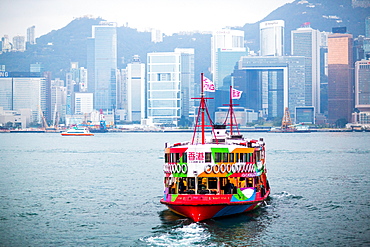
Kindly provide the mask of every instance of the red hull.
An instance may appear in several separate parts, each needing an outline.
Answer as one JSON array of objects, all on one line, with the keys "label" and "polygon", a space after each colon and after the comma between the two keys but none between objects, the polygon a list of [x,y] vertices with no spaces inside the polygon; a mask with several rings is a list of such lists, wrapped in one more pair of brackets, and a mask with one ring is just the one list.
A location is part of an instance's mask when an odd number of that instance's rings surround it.
[{"label": "red hull", "polygon": [[[178,214],[186,217],[191,219],[196,222],[202,221],[208,219],[226,216],[235,214],[244,213],[255,209],[260,206],[262,202],[266,200],[269,194],[269,190],[264,197],[259,200],[248,201],[240,202],[227,202],[223,203],[219,202],[213,204],[212,202],[198,202],[180,203],[164,201],[162,198],[161,203],[166,205],[170,210]],[[212,197],[217,197],[216,195]]]}]

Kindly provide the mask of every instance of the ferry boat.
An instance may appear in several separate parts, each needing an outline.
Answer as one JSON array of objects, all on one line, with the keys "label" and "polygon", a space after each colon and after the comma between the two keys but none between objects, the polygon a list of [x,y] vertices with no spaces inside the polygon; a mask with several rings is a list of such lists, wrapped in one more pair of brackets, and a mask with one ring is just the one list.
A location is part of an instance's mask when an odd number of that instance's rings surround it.
[{"label": "ferry boat", "polygon": [[[196,222],[208,219],[247,212],[255,209],[264,204],[270,193],[270,187],[266,176],[265,151],[265,144],[262,138],[258,140],[244,138],[240,133],[235,134],[232,127],[237,125],[233,110],[232,98],[230,94],[229,114],[230,118],[229,124],[225,123],[220,125],[213,124],[207,110],[206,101],[204,94],[202,85],[200,104],[192,140],[188,142],[181,142],[172,144],[166,143],[165,147],[164,179],[164,197],[159,201],[175,213],[191,219]],[[207,137],[205,133],[206,127],[211,129],[211,135]],[[205,124],[205,113],[208,117],[209,125]],[[203,73],[202,80],[203,85]]]},{"label": "ferry boat", "polygon": [[62,132],[61,135],[64,136],[93,136],[94,134],[90,132],[87,128],[83,127],[84,128],[78,127],[74,127],[70,129],[65,132]]}]

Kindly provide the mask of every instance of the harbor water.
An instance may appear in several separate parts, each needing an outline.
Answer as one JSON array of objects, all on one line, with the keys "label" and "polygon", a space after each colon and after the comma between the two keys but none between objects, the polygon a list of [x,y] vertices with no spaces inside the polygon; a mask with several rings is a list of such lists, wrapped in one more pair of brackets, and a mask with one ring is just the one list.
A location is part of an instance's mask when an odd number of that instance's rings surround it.
[{"label": "harbor water", "polygon": [[230,246],[370,246],[370,132],[278,133],[243,133],[248,137],[257,139],[263,137],[266,143],[268,176],[272,195],[265,206],[250,213],[196,223],[170,212],[159,201],[163,195],[163,151],[165,142],[191,141],[192,133],[98,133],[91,137],[66,137],[53,133],[0,133],[0,246]]}]

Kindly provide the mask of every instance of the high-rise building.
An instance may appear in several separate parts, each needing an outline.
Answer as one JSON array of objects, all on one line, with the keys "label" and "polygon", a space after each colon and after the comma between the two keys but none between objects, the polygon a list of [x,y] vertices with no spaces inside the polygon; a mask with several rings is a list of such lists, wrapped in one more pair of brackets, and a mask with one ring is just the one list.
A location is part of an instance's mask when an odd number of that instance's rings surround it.
[{"label": "high-rise building", "polygon": [[9,42],[9,37],[8,35],[4,35],[1,39],[2,43],[2,47],[1,48],[2,52],[10,52],[12,49],[12,45],[10,41]]},{"label": "high-rise building", "polygon": [[362,124],[370,126],[370,60],[364,60],[355,62],[355,106],[357,111],[353,113],[353,117],[352,122],[356,124]]},{"label": "high-rise building", "polygon": [[173,126],[177,126],[179,120],[182,118],[188,119],[192,104],[190,100],[194,95],[194,49],[177,49],[173,52],[166,52],[148,53],[147,62],[147,118],[151,119],[151,122],[157,124],[164,124]]},{"label": "high-rise building", "polygon": [[27,28],[27,42],[32,45],[35,44],[36,44],[35,35],[35,26],[34,26]]},{"label": "high-rise building", "polygon": [[352,53],[353,39],[352,34],[342,33],[334,33],[328,36],[328,119],[330,123],[334,123],[339,120],[342,121],[350,121],[354,106],[354,86]]},{"label": "high-rise building", "polygon": [[127,98],[128,96],[127,105],[127,121],[140,121],[145,118],[145,98],[146,100],[145,93],[145,64],[141,62],[139,56],[135,55],[132,60],[132,62],[127,65]]},{"label": "high-rise building", "polygon": [[74,114],[78,114],[76,115],[83,114],[92,113],[93,111],[93,94],[91,93],[81,93],[77,92],[75,93],[74,94]]},{"label": "high-rise building", "polygon": [[217,88],[222,87],[224,77],[229,74],[231,74],[236,63],[239,60],[240,56],[246,55],[246,49],[244,46],[244,31],[238,30],[223,29],[219,31],[214,32],[211,39],[211,72],[213,76],[213,81]]},{"label": "high-rise building", "polygon": [[365,36],[368,38],[370,38],[370,16],[368,16],[365,20]]},{"label": "high-rise building", "polygon": [[101,22],[100,25],[92,25],[92,37],[88,41],[88,59],[87,63],[88,75],[88,91],[94,94],[94,109],[101,110],[99,109],[110,112],[117,106],[116,85],[117,61],[117,42],[116,23],[106,22]]},{"label": "high-rise building", "polygon": [[304,74],[305,68],[305,58],[298,56],[282,56],[278,57],[264,56],[247,56],[241,58],[236,69],[233,74],[233,86],[237,89],[243,91],[241,98],[238,102],[239,105],[248,109],[252,109],[256,112],[259,112],[261,117],[264,117],[270,120],[283,117],[285,107],[288,107],[293,119],[295,116],[295,108],[305,106]]},{"label": "high-rise building", "polygon": [[46,109],[46,97],[44,89],[45,89],[45,80],[40,73],[18,72],[2,72],[0,75],[0,106],[5,110],[19,111],[23,109],[30,109],[32,112],[32,121],[41,121],[40,112]]},{"label": "high-rise building", "polygon": [[316,113],[320,113],[320,51],[320,47],[321,33],[317,30],[312,29],[308,26],[302,27],[292,31],[291,34],[291,55],[296,56],[305,56],[305,98],[306,106],[313,106]]},{"label": "high-rise building", "polygon": [[158,43],[163,42],[163,34],[160,30],[156,29],[152,29],[151,32],[151,42]]},{"label": "high-rise building", "polygon": [[13,50],[16,51],[21,51],[21,52],[25,51],[25,38],[24,36],[20,36],[18,35],[13,37]]},{"label": "high-rise building", "polygon": [[272,20],[274,21],[269,21],[261,22],[260,25],[260,52],[261,56],[283,56],[284,54],[284,30],[285,22],[282,20]]}]

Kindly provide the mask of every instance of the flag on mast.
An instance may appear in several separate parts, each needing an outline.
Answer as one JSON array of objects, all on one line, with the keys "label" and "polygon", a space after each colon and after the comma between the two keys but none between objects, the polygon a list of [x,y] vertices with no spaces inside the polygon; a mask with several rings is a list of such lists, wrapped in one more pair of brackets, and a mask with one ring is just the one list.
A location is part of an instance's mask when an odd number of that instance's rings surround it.
[{"label": "flag on mast", "polygon": [[242,92],[242,91],[237,90],[233,88],[232,89],[232,99],[240,99]]},{"label": "flag on mast", "polygon": [[203,91],[214,92],[215,92],[215,86],[213,82],[209,79],[203,76]]}]

